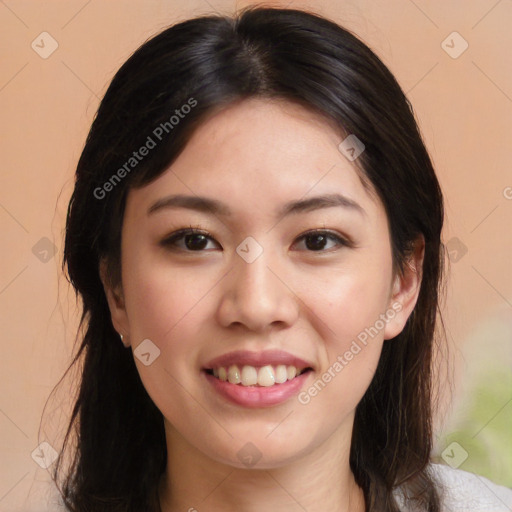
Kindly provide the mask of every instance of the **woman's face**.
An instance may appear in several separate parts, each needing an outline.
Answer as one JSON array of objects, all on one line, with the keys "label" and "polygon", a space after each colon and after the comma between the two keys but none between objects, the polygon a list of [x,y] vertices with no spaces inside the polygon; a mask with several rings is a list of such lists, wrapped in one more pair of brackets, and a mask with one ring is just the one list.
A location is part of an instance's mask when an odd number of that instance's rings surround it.
[{"label": "woman's face", "polygon": [[[416,300],[418,284],[414,277],[398,279],[393,276],[389,230],[383,204],[365,190],[353,165],[337,148],[342,139],[331,126],[297,105],[258,100],[239,103],[213,116],[198,129],[178,159],[154,182],[128,194],[122,233],[122,285],[117,302],[108,290],[114,326],[131,343],[142,382],[164,417],[168,442],[194,449],[200,457],[242,468],[255,462],[259,468],[277,467],[319,451],[327,440],[350,443],[354,411],[373,378],[384,341],[399,334]],[[247,387],[206,374],[208,369],[233,366],[236,362],[243,377],[260,376],[264,385],[273,382],[267,364],[273,366],[275,378],[292,377],[285,383]],[[249,351],[257,359],[243,359],[239,354],[221,364],[210,362],[233,351]],[[289,367],[293,357],[302,359],[295,366],[313,368],[296,378]],[[173,232],[192,227],[211,235],[186,235],[172,239]],[[199,198],[205,198],[220,208],[213,214]],[[336,194],[342,199],[316,202],[314,198]],[[191,198],[178,204],[168,198],[179,194]],[[281,351],[280,358],[261,353],[267,351]],[[236,379],[236,369],[232,367],[230,380]],[[303,207],[290,208],[285,206],[296,202]]]}]

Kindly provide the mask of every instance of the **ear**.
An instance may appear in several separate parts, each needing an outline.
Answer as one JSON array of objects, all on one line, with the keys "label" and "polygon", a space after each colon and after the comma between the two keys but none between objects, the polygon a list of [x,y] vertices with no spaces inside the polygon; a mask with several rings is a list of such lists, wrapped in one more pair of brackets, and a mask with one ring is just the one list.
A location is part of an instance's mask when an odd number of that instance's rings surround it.
[{"label": "ear", "polygon": [[405,264],[403,272],[398,274],[394,278],[390,298],[388,312],[394,311],[394,316],[388,315],[388,319],[384,331],[384,339],[386,340],[394,338],[401,333],[416,304],[419,294],[422,281],[425,241],[422,234],[415,242],[414,249],[411,255]]},{"label": "ear", "polygon": [[108,277],[106,261],[102,259],[99,266],[100,276],[106,296],[110,311],[112,323],[116,331],[123,336],[122,342],[126,347],[130,346],[129,335],[129,324],[127,314],[126,312],[122,286],[113,288]]}]

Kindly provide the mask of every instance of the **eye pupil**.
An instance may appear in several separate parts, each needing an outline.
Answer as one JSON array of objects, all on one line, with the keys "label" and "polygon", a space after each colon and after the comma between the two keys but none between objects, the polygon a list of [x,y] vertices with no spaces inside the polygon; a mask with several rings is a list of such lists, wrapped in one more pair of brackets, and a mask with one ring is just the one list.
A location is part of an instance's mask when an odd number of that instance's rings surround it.
[{"label": "eye pupil", "polygon": [[[321,234],[311,234],[313,235],[308,235],[305,237],[306,243],[307,248],[313,250],[318,250],[324,248],[327,237],[325,235]],[[313,243],[311,244],[307,242],[312,239],[319,241],[319,243]]]},{"label": "eye pupil", "polygon": [[[200,250],[204,248],[205,247],[207,243],[207,239],[205,235],[194,233],[195,234],[191,234],[185,235],[185,244],[189,250]],[[197,241],[197,238],[201,238],[198,244],[192,242],[191,244],[187,243],[192,239]]]}]

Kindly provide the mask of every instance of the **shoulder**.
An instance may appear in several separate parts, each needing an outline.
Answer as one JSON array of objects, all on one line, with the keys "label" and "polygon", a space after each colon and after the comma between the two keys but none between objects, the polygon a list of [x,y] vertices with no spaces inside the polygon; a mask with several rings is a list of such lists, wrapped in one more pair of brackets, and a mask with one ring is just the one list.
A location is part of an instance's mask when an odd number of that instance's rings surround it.
[{"label": "shoulder", "polygon": [[[442,505],[441,508],[442,512],[510,512],[512,508],[512,489],[497,484],[482,476],[459,469],[454,469],[447,465],[431,463],[428,467],[431,475],[437,483]],[[400,505],[403,506],[402,495],[398,493],[397,497]]]},{"label": "shoulder", "polygon": [[442,498],[442,502],[447,512],[454,512],[475,510],[476,511],[483,511],[510,512],[512,509],[512,489],[497,484],[482,476],[458,469],[454,469],[449,466],[441,464],[431,464],[430,467],[432,475],[440,482],[440,489]]}]

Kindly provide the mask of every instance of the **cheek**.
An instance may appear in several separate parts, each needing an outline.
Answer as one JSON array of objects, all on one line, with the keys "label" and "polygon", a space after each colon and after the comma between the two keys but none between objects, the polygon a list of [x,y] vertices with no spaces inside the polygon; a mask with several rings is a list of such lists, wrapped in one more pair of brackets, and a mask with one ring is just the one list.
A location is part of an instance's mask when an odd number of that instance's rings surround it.
[{"label": "cheek", "polygon": [[149,339],[160,350],[160,354],[149,366],[145,366],[135,357],[137,368],[145,388],[157,406],[168,417],[176,421],[179,415],[190,409],[190,415],[197,414],[194,403],[183,389],[193,389],[197,378],[196,368],[199,354],[205,339],[204,326],[206,315],[205,307],[209,307],[208,298],[208,291],[212,289],[215,281],[203,274],[188,269],[184,270],[146,263],[143,256],[126,260],[125,296],[134,350],[142,340]]},{"label": "cheek", "polygon": [[389,284],[391,277],[390,267],[383,264],[373,266],[371,260],[366,260],[353,265],[342,270],[329,272],[328,279],[302,279],[304,301],[313,313],[310,317],[317,318],[316,324],[323,334],[323,338],[330,341],[327,345],[332,359],[349,348],[353,340],[365,341],[365,335],[371,338],[384,337],[384,325],[380,319],[388,306]]},{"label": "cheek", "polygon": [[144,337],[156,340],[161,344],[165,344],[173,338],[176,332],[180,331],[180,338],[185,336],[184,330],[201,323],[198,315],[201,309],[198,305],[216,283],[211,274],[206,271],[183,267],[174,267],[158,264],[143,255],[136,255],[132,257],[127,257],[124,269],[125,294],[130,327],[138,338]]},{"label": "cheek", "polygon": [[[321,287],[313,288],[312,301],[314,317],[318,317],[315,328],[321,332],[322,338],[320,350],[322,362],[321,367],[309,386],[304,389],[298,399],[308,417],[325,417],[324,429],[328,430],[336,428],[357,406],[371,383],[377,367],[382,349],[385,325],[380,317],[386,310],[387,288],[385,279],[376,280],[375,275],[352,273],[331,279],[327,290]],[[325,410],[329,410],[329,415],[325,416]]]}]

